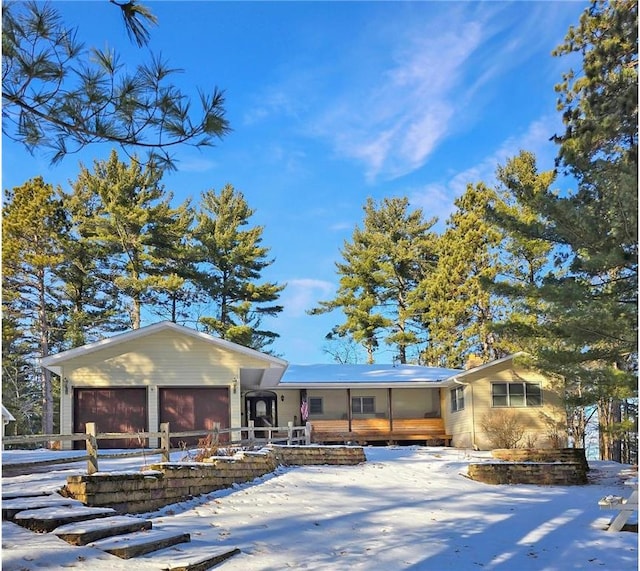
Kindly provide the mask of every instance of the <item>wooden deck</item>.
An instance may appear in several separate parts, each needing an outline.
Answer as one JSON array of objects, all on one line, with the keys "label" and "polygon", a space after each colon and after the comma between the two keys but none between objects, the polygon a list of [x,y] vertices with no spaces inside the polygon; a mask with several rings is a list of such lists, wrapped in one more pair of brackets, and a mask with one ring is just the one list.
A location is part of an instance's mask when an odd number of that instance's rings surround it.
[{"label": "wooden deck", "polygon": [[445,433],[443,418],[395,419],[391,422],[384,418],[357,418],[351,420],[351,430],[349,430],[349,420],[311,420],[312,430],[311,436],[312,442],[334,443],[355,442],[359,443],[380,441],[387,442],[393,442],[410,440],[432,442],[443,442],[448,446],[451,440],[451,436]]}]

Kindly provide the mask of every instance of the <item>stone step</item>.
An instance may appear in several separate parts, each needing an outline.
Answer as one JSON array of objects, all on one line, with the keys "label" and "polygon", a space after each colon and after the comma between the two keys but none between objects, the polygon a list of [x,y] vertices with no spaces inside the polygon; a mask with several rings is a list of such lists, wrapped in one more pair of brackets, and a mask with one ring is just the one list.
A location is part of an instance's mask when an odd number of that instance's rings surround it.
[{"label": "stone step", "polygon": [[13,499],[2,500],[2,519],[5,520],[13,521],[16,514],[22,511],[44,508],[51,508],[63,506],[83,506],[82,502],[71,498],[66,498],[57,494],[28,497],[20,497]]},{"label": "stone step", "polygon": [[141,557],[141,560],[157,563],[159,568],[163,571],[205,571],[240,553],[240,549],[236,547],[216,547],[200,540],[195,540],[188,544],[175,546],[157,551],[151,554]]},{"label": "stone step", "polygon": [[152,521],[132,516],[119,516],[121,515],[90,520],[86,520],[79,522],[69,523],[56,528],[52,531],[55,535],[73,545],[79,546],[83,546],[95,541],[106,538],[138,531],[148,530],[152,528]]},{"label": "stone step", "polygon": [[186,533],[177,533],[154,529],[141,531],[95,541],[88,544],[88,546],[99,549],[123,559],[128,559],[140,556],[181,543],[190,542],[190,534]]},{"label": "stone step", "polygon": [[11,500],[19,498],[30,498],[35,497],[50,496],[54,493],[50,491],[38,490],[31,491],[25,490],[17,490],[9,491],[3,490],[2,495],[2,501]]},{"label": "stone step", "polygon": [[117,515],[114,509],[108,508],[86,507],[82,505],[78,506],[74,505],[70,506],[63,505],[54,507],[46,507],[21,511],[16,514],[13,519],[14,522],[34,532],[50,532],[63,525],[76,522]]}]

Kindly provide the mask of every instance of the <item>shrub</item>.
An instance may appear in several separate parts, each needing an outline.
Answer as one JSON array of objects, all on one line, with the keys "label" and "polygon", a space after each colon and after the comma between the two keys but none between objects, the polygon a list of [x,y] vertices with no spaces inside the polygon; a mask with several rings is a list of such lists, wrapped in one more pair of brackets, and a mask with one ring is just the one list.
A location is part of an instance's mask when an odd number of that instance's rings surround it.
[{"label": "shrub", "polygon": [[487,437],[494,448],[501,448],[510,449],[517,448],[518,444],[522,439],[525,433],[525,427],[523,423],[513,411],[505,410],[497,410],[485,414],[481,420],[481,426]]}]

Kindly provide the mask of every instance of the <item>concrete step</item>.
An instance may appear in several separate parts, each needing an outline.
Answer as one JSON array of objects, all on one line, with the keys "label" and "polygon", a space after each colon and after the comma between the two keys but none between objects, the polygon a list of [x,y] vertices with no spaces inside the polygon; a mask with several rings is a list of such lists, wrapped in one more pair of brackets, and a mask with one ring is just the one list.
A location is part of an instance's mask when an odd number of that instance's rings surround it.
[{"label": "concrete step", "polygon": [[188,544],[183,544],[160,550],[140,558],[141,560],[157,563],[159,568],[163,571],[205,571],[240,553],[240,549],[236,547],[217,547],[200,540],[195,540]]},{"label": "concrete step", "polygon": [[123,516],[114,516],[66,524],[54,529],[52,533],[73,545],[82,546],[95,541],[106,538],[138,531],[147,530],[152,528],[152,522],[142,518],[127,515]]},{"label": "concrete step", "polygon": [[177,533],[154,529],[150,529],[143,531],[136,532],[103,539],[89,543],[88,546],[99,549],[123,559],[128,559],[140,556],[181,543],[190,542],[190,534],[186,533]]},{"label": "concrete step", "polygon": [[71,523],[116,515],[115,510],[108,508],[86,507],[81,504],[80,506],[73,505],[69,506],[65,505],[53,507],[46,507],[21,511],[15,514],[13,521],[23,527],[35,532],[50,532],[63,525]]}]

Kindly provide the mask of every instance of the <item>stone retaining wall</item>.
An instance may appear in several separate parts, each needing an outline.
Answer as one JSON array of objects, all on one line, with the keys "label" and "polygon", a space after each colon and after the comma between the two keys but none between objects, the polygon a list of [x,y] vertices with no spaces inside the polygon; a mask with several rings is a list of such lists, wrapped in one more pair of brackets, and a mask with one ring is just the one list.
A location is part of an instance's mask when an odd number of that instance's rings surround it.
[{"label": "stone retaining wall", "polygon": [[582,465],[585,472],[589,470],[584,448],[563,448],[559,449],[495,449],[491,452],[493,457],[503,461],[514,462],[543,462],[578,463]]},{"label": "stone retaining wall", "polygon": [[172,463],[160,463],[152,465],[140,473],[96,473],[91,475],[69,476],[61,494],[81,500],[85,505],[110,507],[121,513],[143,513],[202,494],[230,487],[234,484],[246,482],[274,471],[278,465],[313,465],[330,464],[353,465],[366,461],[363,447],[325,446],[271,446],[256,452],[243,451],[228,457],[212,457],[202,462]]},{"label": "stone retaining wall", "polygon": [[492,463],[470,464],[468,468],[468,474],[471,479],[490,484],[526,484],[549,485],[582,485],[588,483],[586,472],[582,464],[573,462],[574,463]]}]

